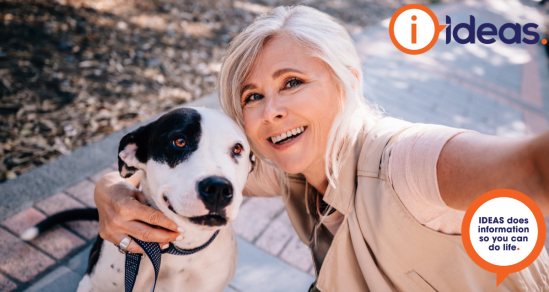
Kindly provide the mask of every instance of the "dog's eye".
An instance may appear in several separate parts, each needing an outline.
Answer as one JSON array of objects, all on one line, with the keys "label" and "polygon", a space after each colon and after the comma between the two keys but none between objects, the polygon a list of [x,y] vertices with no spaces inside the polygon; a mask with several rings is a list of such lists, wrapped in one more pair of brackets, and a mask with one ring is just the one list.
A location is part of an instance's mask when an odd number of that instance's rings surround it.
[{"label": "dog's eye", "polygon": [[244,147],[240,144],[238,143],[234,145],[233,152],[235,154],[240,154],[242,152],[243,148]]},{"label": "dog's eye", "polygon": [[173,141],[174,146],[178,147],[179,148],[184,148],[187,144],[186,140],[183,138],[179,138]]}]

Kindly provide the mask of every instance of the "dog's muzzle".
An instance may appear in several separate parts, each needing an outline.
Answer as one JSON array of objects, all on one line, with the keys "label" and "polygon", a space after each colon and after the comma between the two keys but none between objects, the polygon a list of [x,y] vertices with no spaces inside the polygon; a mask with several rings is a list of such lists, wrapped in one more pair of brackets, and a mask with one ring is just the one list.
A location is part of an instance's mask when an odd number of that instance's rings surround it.
[{"label": "dog's muzzle", "polygon": [[231,183],[225,178],[217,176],[212,176],[202,180],[198,184],[198,191],[201,199],[204,203],[207,209],[213,212],[220,213],[219,211],[227,206],[231,203],[233,195],[233,188]]},{"label": "dog's muzzle", "polygon": [[233,194],[233,187],[229,180],[223,177],[215,176],[211,176],[200,181],[197,186],[200,199],[202,200],[205,206],[209,211],[209,214],[202,216],[189,218],[191,222],[201,225],[214,226],[221,226],[226,224],[227,220],[225,216],[225,208],[232,202]]}]

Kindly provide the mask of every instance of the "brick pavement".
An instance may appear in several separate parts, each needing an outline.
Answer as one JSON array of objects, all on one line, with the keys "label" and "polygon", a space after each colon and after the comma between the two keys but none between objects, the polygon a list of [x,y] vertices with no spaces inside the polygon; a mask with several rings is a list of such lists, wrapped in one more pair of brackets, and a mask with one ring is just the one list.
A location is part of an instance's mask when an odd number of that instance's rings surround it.
[{"label": "brick pavement", "polygon": [[46,274],[75,254],[86,246],[90,245],[98,232],[98,222],[83,221],[79,222],[72,222],[53,228],[30,242],[23,242],[19,237],[26,229],[33,226],[48,216],[64,210],[76,208],[91,207],[96,206],[93,202],[93,191],[96,184],[91,180],[96,180],[99,175],[115,170],[112,166],[101,171],[87,179],[61,192],[40,201],[33,206],[6,219],[0,223],[0,292],[16,290],[21,290],[37,279]]},{"label": "brick pavement", "polygon": [[[406,119],[412,122],[433,123],[476,130],[482,133],[513,137],[523,137],[542,132],[549,128],[549,97],[547,61],[543,46],[483,44],[459,45],[454,42],[448,45],[444,45],[444,33],[431,51],[419,56],[406,55],[397,50],[390,41],[387,31],[388,20],[369,28],[353,36],[362,59],[365,73],[365,94],[369,100],[383,107],[389,115]],[[24,243],[17,237],[21,232],[47,216],[66,209],[94,206],[93,195],[94,183],[105,173],[114,170],[113,165],[64,190],[37,202],[33,206],[6,219],[0,223],[0,292],[23,290],[45,275],[68,275],[74,273],[63,265],[72,257],[90,244],[98,229],[97,222],[76,222],[57,227],[32,242]],[[312,274],[312,264],[308,248],[300,242],[292,227],[281,200],[277,198],[253,198],[245,199],[238,218],[234,223],[235,232],[247,242],[301,270]],[[500,1],[481,1],[456,4],[433,5],[432,9],[442,19],[441,15],[451,14],[453,23],[468,21],[468,15],[474,14],[478,23],[489,21],[499,27],[504,22],[530,22],[543,23],[539,14],[531,7],[502,5]],[[217,102],[209,100],[208,105],[219,106]],[[85,253],[80,253],[80,261],[85,261]],[[519,3],[511,0],[504,3]],[[549,240],[545,243],[549,249]]]}]

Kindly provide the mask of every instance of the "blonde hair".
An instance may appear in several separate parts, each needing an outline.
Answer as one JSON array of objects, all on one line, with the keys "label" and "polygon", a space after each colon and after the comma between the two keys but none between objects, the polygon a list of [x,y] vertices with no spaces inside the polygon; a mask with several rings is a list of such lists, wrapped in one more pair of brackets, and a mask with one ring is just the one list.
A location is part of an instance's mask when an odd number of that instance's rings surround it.
[{"label": "blonde hair", "polygon": [[[306,47],[311,55],[321,60],[330,70],[337,81],[337,86],[345,91],[345,97],[342,112],[334,121],[329,136],[325,156],[326,167],[325,171],[329,182],[335,189],[338,184],[338,177],[341,165],[351,148],[367,119],[376,120],[382,115],[377,107],[368,104],[364,98],[363,91],[361,63],[352,40],[346,29],[330,16],[313,8],[298,5],[288,7],[280,6],[256,18],[254,22],[232,40],[222,64],[218,80],[219,98],[223,110],[244,129],[243,117],[240,97],[243,84],[250,73],[262,49],[269,40],[282,33],[286,34],[299,43]],[[262,166],[264,162],[278,169],[282,183],[281,188],[284,192],[289,186],[286,174],[259,151],[248,138],[253,151],[256,155],[256,177],[261,180]],[[358,82],[352,71],[358,74]]]}]

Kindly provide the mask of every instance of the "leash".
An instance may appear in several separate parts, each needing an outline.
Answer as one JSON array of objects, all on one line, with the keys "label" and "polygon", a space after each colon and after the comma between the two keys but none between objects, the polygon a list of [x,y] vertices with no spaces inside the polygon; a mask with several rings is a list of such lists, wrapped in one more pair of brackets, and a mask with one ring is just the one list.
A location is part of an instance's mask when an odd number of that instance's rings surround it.
[{"label": "leash", "polygon": [[[218,229],[209,240],[203,245],[193,249],[188,250],[179,248],[174,245],[170,242],[168,248],[161,250],[158,243],[150,242],[144,242],[134,238],[133,240],[143,249],[153,264],[155,275],[155,279],[151,288],[150,292],[154,291],[161,263],[161,255],[165,253],[176,255],[191,255],[204,249],[211,244],[220,231]],[[125,292],[132,292],[137,276],[142,255],[140,254],[127,252],[125,260]]]}]

